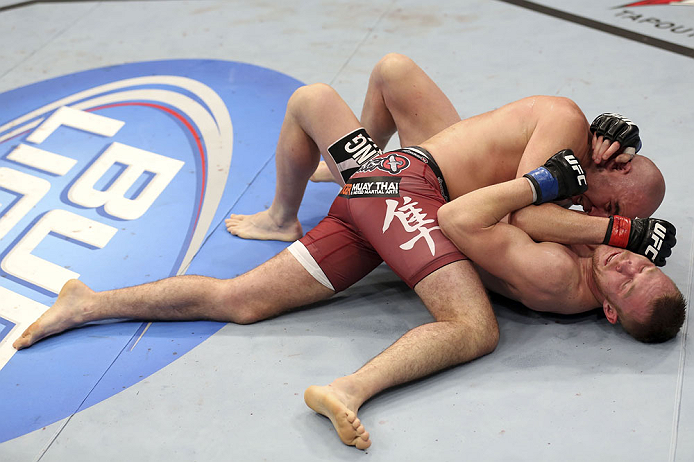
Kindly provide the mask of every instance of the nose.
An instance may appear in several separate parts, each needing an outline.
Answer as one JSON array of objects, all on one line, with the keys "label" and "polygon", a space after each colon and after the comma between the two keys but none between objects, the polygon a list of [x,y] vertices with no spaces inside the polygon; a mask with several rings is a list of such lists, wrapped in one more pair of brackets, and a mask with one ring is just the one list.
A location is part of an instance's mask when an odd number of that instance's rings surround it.
[{"label": "nose", "polygon": [[633,274],[635,268],[632,264],[631,260],[625,258],[617,263],[616,265],[616,269],[619,273],[627,275]]}]

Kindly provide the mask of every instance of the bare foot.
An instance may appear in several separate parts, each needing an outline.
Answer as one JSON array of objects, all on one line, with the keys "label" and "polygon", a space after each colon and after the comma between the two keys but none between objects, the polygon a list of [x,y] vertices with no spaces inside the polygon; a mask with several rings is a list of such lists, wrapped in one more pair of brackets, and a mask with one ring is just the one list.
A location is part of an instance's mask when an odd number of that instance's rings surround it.
[{"label": "bare foot", "polygon": [[61,290],[55,303],[36,321],[27,328],[18,340],[14,342],[13,346],[18,350],[29,347],[38,341],[48,336],[59,333],[86,322],[84,315],[85,302],[94,292],[83,283],[76,279],[72,279],[67,282]]},{"label": "bare foot", "polygon": [[290,242],[294,241],[302,237],[303,233],[301,225],[297,218],[287,224],[279,225],[270,217],[269,209],[252,215],[244,215],[232,214],[229,218],[225,220],[227,230],[232,234],[245,239],[270,240],[276,240]]},{"label": "bare foot", "polygon": [[311,177],[310,176],[310,181],[315,182],[333,182],[338,183],[329,169],[325,161],[321,161]]},{"label": "bare foot", "polygon": [[328,385],[329,386],[311,386],[305,392],[304,398],[307,405],[316,412],[329,418],[333,424],[342,442],[348,445],[352,445],[359,449],[367,449],[371,444],[369,434],[364,428],[360,421],[356,416],[356,412],[347,405],[348,399],[342,392]]}]

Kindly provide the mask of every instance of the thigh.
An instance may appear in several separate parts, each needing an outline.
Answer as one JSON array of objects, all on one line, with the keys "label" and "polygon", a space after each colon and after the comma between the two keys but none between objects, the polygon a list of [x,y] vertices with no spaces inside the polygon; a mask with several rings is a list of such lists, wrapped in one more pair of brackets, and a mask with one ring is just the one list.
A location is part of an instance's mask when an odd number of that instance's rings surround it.
[{"label": "thigh", "polygon": [[368,131],[372,124],[378,127],[378,120],[389,115],[399,135],[401,146],[417,145],[427,140],[436,134],[461,120],[454,106],[438,85],[410,58],[397,54],[389,54],[380,61],[375,68],[370,79],[361,119]]},{"label": "thigh", "polygon": [[414,289],[434,318],[438,321],[452,321],[469,320],[477,326],[490,325],[495,325],[495,318],[488,295],[476,270],[470,260],[452,262],[431,273],[419,282]]},{"label": "thigh", "polygon": [[270,318],[299,307],[331,297],[335,292],[327,288],[315,279],[289,251],[285,249],[274,257],[250,271],[234,278],[224,281],[227,300],[226,307],[235,313],[229,318],[244,324],[258,321]]},{"label": "thigh", "polygon": [[[440,192],[433,183],[432,178],[425,180],[424,175],[433,177],[433,172],[422,174],[416,173],[410,177],[370,176],[359,173],[350,180],[351,186],[349,203],[351,215],[360,232],[396,274],[412,288],[428,274],[445,265],[466,258],[457,248],[441,231],[437,219],[437,211],[444,202]],[[421,169],[425,166],[413,161],[410,169]],[[371,195],[365,198],[364,189]]]},{"label": "thigh", "polygon": [[319,267],[322,274],[330,283],[335,292],[340,292],[360,280],[378,266],[383,261],[381,257],[350,223],[346,203],[347,199],[339,197],[334,201],[328,216],[299,240],[310,254],[312,262],[308,262],[307,266]]},{"label": "thigh", "polygon": [[[362,139],[353,140],[354,136],[349,136],[362,126],[350,108],[335,90],[326,84],[313,84],[298,88],[289,100],[287,112],[283,123],[279,149],[286,151],[284,155],[291,158],[298,153],[318,151],[323,157],[328,167],[335,178],[345,180],[344,176],[339,173],[347,167],[338,165],[346,158],[334,158],[334,150],[330,147],[341,139],[348,149],[361,146]],[[345,157],[349,159],[354,152],[348,152]]]},{"label": "thigh", "polygon": [[391,111],[398,133],[401,146],[410,146],[422,143],[438,133],[460,121],[461,119],[453,105],[448,98],[441,90],[427,75],[422,72],[423,75],[417,75],[413,80],[417,90],[414,94],[400,95],[391,95]]}]

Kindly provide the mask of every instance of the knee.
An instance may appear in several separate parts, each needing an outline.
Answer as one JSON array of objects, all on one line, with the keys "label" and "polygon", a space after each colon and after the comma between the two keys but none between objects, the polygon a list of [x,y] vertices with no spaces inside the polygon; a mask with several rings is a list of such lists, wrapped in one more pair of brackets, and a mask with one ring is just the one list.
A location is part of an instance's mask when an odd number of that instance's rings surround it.
[{"label": "knee", "polygon": [[246,325],[255,323],[261,321],[262,319],[258,314],[251,309],[246,308],[242,307],[242,308],[234,310],[230,317],[229,322],[241,325]]},{"label": "knee", "polygon": [[462,343],[473,352],[475,357],[479,357],[489,354],[495,350],[499,342],[500,334],[497,321],[493,314],[490,316],[484,316],[483,318],[471,319],[457,322],[461,340]]},{"label": "knee", "polygon": [[483,343],[484,350],[483,354],[487,354],[491,353],[495,350],[498,345],[500,338],[500,333],[497,321],[494,319],[493,323],[489,323],[485,328],[483,333],[485,340]]},{"label": "knee", "polygon": [[303,86],[294,91],[288,102],[287,111],[293,113],[300,114],[304,111],[313,111],[317,109],[318,105],[330,104],[336,98],[340,98],[336,91],[329,85],[321,83],[316,83]]},{"label": "knee", "polygon": [[404,55],[397,53],[387,53],[376,65],[372,73],[371,77],[375,83],[386,87],[390,84],[398,82],[401,77],[413,69],[417,68],[417,66],[412,59]]},{"label": "knee", "polygon": [[480,356],[486,355],[492,353],[496,348],[499,342],[500,334],[496,319],[493,320],[495,321],[486,323],[480,326],[475,333],[479,350]]},{"label": "knee", "polygon": [[236,292],[229,283],[227,290],[218,297],[216,301],[216,311],[220,314],[213,319],[242,325],[254,324],[267,318],[267,307],[263,299],[259,298],[254,299],[249,296]]},{"label": "knee", "polygon": [[256,315],[252,313],[245,313],[247,314],[237,315],[235,320],[231,322],[235,323],[233,324],[244,325],[248,325],[256,323],[262,320],[261,318]]}]

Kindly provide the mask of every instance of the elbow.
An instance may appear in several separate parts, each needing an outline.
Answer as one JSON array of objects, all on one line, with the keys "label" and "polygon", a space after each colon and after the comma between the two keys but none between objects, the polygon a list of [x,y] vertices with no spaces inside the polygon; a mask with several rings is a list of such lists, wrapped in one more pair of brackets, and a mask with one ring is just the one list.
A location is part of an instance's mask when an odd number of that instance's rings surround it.
[{"label": "elbow", "polygon": [[469,238],[482,232],[489,228],[490,224],[485,221],[489,218],[478,210],[479,205],[472,201],[466,201],[466,195],[440,207],[437,213],[437,218],[439,226],[445,235],[455,243],[456,238],[460,239]]},{"label": "elbow", "polygon": [[447,235],[449,230],[452,225],[452,219],[453,219],[451,211],[450,202],[440,207],[437,212],[437,218],[438,224],[442,231]]},{"label": "elbow", "polygon": [[524,229],[524,224],[526,221],[526,215],[524,212],[525,208],[523,208],[510,213],[508,217],[508,223],[519,228]]},{"label": "elbow", "polygon": [[510,213],[508,217],[508,223],[524,231],[532,236],[535,222],[542,219],[546,216],[544,211],[556,205],[554,204],[544,204],[537,206],[532,205],[522,208]]},{"label": "elbow", "polygon": [[465,214],[459,211],[453,201],[445,204],[438,209],[437,216],[438,224],[441,230],[449,239],[454,240],[455,237],[467,234],[466,225],[469,221],[465,219]]}]

